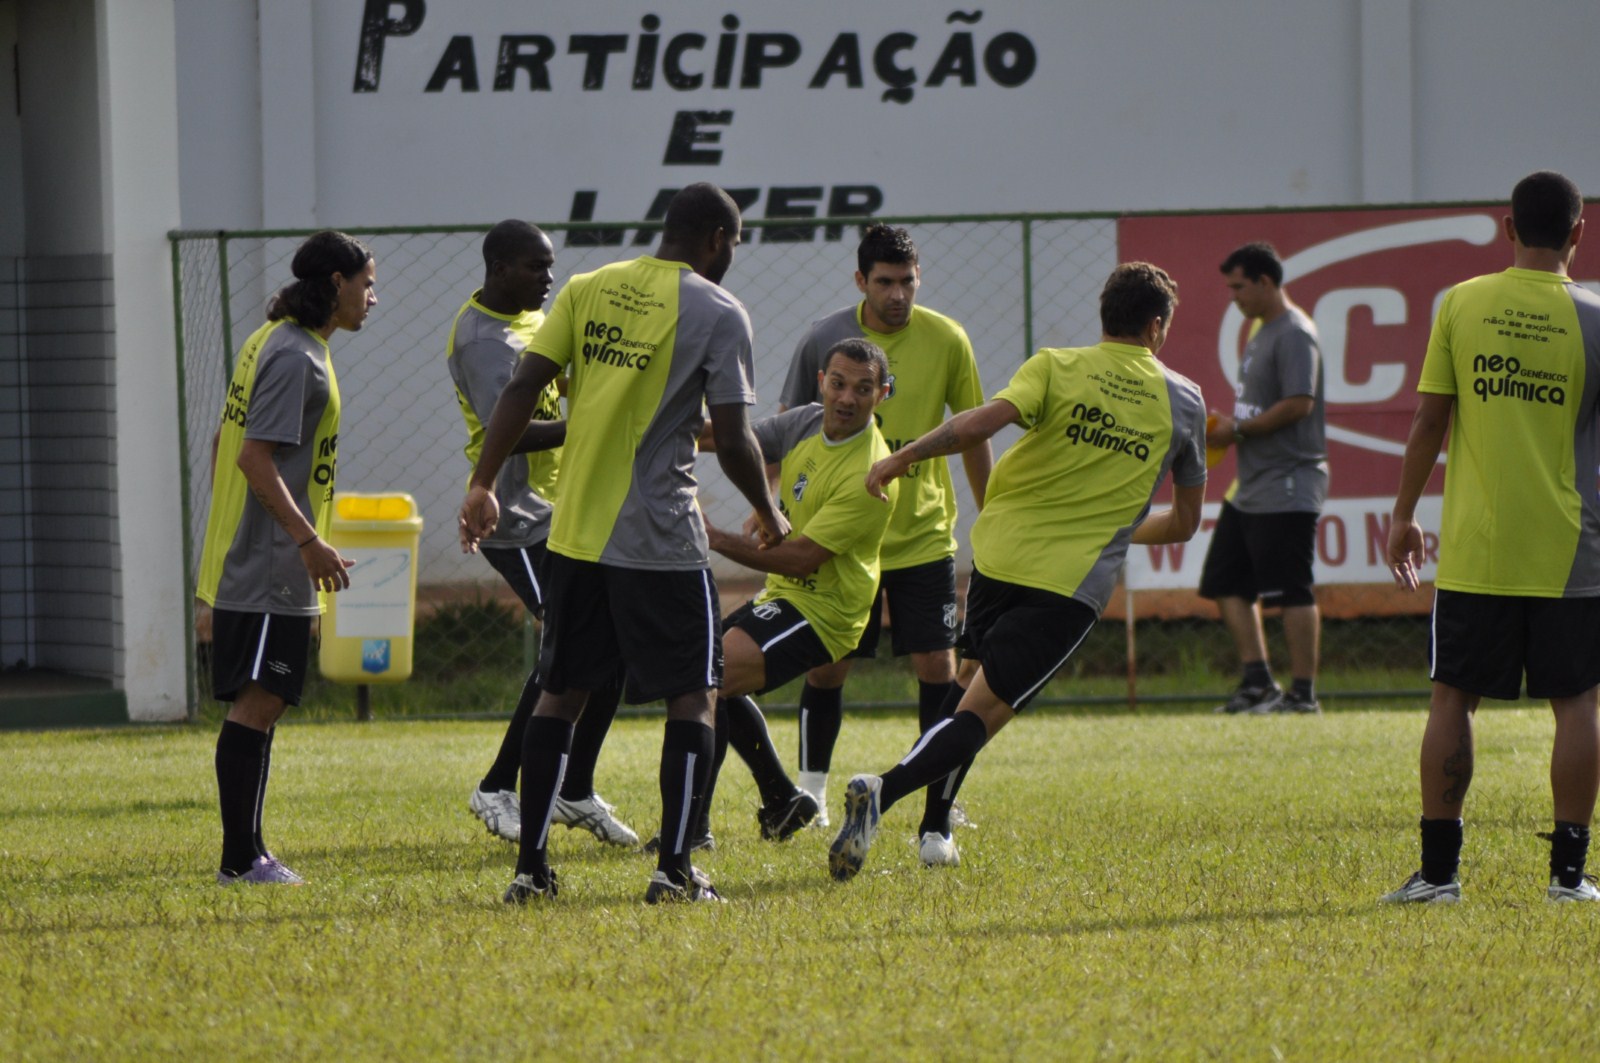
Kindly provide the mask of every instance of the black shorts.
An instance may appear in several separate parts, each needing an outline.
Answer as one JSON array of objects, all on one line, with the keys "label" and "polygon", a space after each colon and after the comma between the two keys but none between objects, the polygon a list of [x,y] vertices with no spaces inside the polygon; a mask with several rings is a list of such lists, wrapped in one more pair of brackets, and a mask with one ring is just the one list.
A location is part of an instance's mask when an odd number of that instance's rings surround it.
[{"label": "black shorts", "polygon": [[975,569],[968,585],[966,617],[959,643],[963,657],[980,661],[988,687],[1016,712],[1024,709],[1045,683],[1067,662],[1099,619],[1092,607],[1057,593],[987,578]]},{"label": "black shorts", "polygon": [[1204,562],[1198,594],[1203,598],[1238,597],[1270,608],[1315,605],[1313,565],[1318,514],[1310,512],[1246,513],[1224,501]]},{"label": "black shorts", "polygon": [[548,553],[544,540],[526,547],[498,547],[487,545],[480,546],[481,554],[503,578],[537,620],[543,618],[545,604],[544,586],[547,581],[546,569]]},{"label": "black shorts", "polygon": [[1519,698],[1525,671],[1528,697],[1539,699],[1572,697],[1600,684],[1600,648],[1596,634],[1600,629],[1600,598],[1541,598],[1476,594],[1436,589],[1430,633],[1430,679],[1484,697],[1509,700]]},{"label": "black shorts", "polygon": [[248,682],[254,682],[290,706],[299,705],[307,671],[312,617],[242,612],[214,608],[212,623],[212,683],[215,700],[233,702]]},{"label": "black shorts", "polygon": [[728,615],[723,622],[723,631],[737,627],[749,635],[763,653],[765,678],[763,689],[754,693],[761,694],[780,686],[820,665],[831,663],[833,658],[808,621],[793,604],[781,599],[761,603],[747,602]]},{"label": "black shorts", "polygon": [[720,687],[723,665],[717,589],[709,569],[657,571],[625,568],[574,559],[552,551],[546,559],[546,608],[538,673],[541,687],[558,695],[568,689],[600,690],[626,676],[625,699],[637,704]]},{"label": "black shorts", "polygon": [[955,563],[952,557],[902,569],[883,571],[869,614],[869,621],[856,647],[847,657],[851,659],[871,659],[876,657],[882,626],[883,603],[887,597],[891,620],[891,642],[894,656],[947,649],[955,645],[958,629]]}]

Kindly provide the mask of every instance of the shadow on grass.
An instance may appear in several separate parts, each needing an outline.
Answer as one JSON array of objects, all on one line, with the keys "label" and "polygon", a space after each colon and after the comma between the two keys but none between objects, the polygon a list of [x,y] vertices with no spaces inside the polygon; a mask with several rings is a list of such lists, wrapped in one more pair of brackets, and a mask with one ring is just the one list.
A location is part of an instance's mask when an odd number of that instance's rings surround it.
[{"label": "shadow on grass", "polygon": [[0,809],[0,821],[33,819],[88,818],[121,819],[131,816],[215,809],[215,800],[195,798],[177,798],[169,800],[136,800],[125,802],[101,804],[52,804],[47,806]]},{"label": "shadow on grass", "polygon": [[[1076,918],[1057,923],[1033,923],[964,929],[945,927],[942,932],[950,938],[994,939],[1008,937],[1079,937],[1110,932],[1131,932],[1201,927],[1351,918],[1371,915],[1380,907],[1375,903],[1336,906],[1328,905],[1236,911],[1195,911],[1172,915],[1153,915],[1124,918],[1108,916]],[[915,937],[925,941],[926,933],[918,931],[891,931],[891,936]]]}]

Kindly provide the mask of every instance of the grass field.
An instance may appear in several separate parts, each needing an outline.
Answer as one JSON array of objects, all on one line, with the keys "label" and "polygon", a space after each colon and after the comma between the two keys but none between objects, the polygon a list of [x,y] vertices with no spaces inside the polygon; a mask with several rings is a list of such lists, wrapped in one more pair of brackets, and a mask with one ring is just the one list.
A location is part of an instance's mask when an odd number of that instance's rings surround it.
[{"label": "grass field", "polygon": [[[1049,713],[1023,717],[986,751],[964,792],[976,828],[958,833],[964,865],[937,872],[920,868],[911,842],[915,802],[892,809],[864,874],[843,885],[825,875],[826,834],[809,831],[780,846],[758,840],[749,776],[731,757],[713,818],[720,848],[702,860],[730,904],[653,909],[639,903],[651,864],[560,828],[551,848],[564,890],[553,902],[515,910],[499,904],[514,855],[467,814],[464,800],[500,737],[493,721],[287,724],[277,741],[266,834],[275,851],[311,881],[303,889],[223,889],[211,884],[218,844],[209,727],[0,735],[0,1059],[731,1059],[1216,1058],[1220,1059],[1593,1058],[1600,1049],[1600,995],[1594,976],[1600,912],[1545,902],[1549,713],[1516,708],[1483,713],[1459,907],[1394,910],[1373,904],[1416,866],[1415,750],[1423,716],[1415,707],[1301,719]],[[652,827],[659,720],[619,720],[599,770],[601,789],[644,834]],[[884,714],[847,719],[833,778],[892,763],[911,738],[912,718]],[[792,760],[793,719],[781,718],[774,734]]]}]

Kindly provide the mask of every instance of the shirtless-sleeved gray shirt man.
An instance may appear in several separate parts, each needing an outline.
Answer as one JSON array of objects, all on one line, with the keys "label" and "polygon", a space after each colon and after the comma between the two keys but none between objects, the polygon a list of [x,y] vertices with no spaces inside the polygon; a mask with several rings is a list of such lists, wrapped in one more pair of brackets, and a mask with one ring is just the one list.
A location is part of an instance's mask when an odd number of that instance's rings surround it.
[{"label": "shirtless-sleeved gray shirt man", "polygon": [[1242,356],[1234,417],[1241,420],[1258,415],[1279,401],[1292,396],[1311,396],[1315,402],[1311,414],[1275,432],[1238,440],[1238,487],[1228,500],[1243,513],[1320,512],[1327,497],[1329,472],[1326,458],[1324,373],[1315,323],[1302,311],[1291,304],[1281,316],[1263,325],[1247,343]]},{"label": "shirtless-sleeved gray shirt man", "polygon": [[[536,309],[511,316],[498,314],[482,306],[476,292],[457,312],[447,344],[447,363],[469,436],[464,451],[471,465],[476,465],[482,448],[484,428],[498,398],[545,316]],[[544,541],[549,532],[562,451],[561,447],[545,451],[510,455],[496,477],[494,493],[502,514],[494,533],[483,541],[487,547],[522,548]],[[561,419],[559,390],[553,381],[540,396],[533,417],[547,422]]]}]

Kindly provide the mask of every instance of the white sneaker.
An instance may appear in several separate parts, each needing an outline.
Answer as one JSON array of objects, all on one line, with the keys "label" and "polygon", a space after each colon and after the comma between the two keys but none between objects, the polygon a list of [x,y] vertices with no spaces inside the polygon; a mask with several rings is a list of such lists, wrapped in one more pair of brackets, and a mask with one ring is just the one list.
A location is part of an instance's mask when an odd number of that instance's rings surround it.
[{"label": "white sneaker", "polygon": [[950,867],[959,866],[960,862],[959,852],[951,836],[933,832],[926,832],[921,835],[919,847],[919,856],[922,864],[927,867]]},{"label": "white sneaker", "polygon": [[1438,885],[1428,883],[1419,869],[1411,875],[1399,888],[1380,897],[1380,903],[1458,903],[1461,899],[1461,890],[1458,879],[1454,878],[1449,883]]},{"label": "white sneaker", "polygon": [[521,840],[520,800],[516,791],[504,790],[485,792],[474,786],[469,802],[469,808],[485,825],[489,832],[509,842],[516,843]]},{"label": "white sneaker", "polygon": [[1596,886],[1596,878],[1592,875],[1584,875],[1576,886],[1570,888],[1562,886],[1557,878],[1552,877],[1547,890],[1547,899],[1553,902],[1593,902],[1600,901],[1600,890]]},{"label": "white sneaker", "polygon": [[552,815],[552,822],[566,825],[569,829],[578,828],[587,830],[604,843],[631,848],[639,844],[639,838],[635,831],[615,817],[613,807],[596,794],[591,794],[586,798],[576,801],[570,801],[557,796]]},{"label": "white sneaker", "polygon": [[809,825],[814,828],[828,828],[830,824],[827,808],[826,795],[828,772],[800,771],[798,777],[797,784],[817,801],[818,812]]}]

